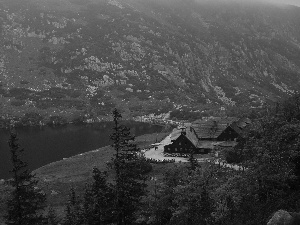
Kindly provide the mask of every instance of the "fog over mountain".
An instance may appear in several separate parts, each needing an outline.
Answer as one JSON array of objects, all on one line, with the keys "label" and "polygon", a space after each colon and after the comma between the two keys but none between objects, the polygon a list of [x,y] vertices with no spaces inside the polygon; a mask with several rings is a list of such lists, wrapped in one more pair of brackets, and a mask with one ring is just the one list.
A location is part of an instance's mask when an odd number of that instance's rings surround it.
[{"label": "fog over mountain", "polygon": [[0,0],[0,88],[2,113],[6,115],[23,115],[27,112],[33,112],[47,118],[52,116],[71,118],[80,115],[99,117],[107,115],[113,107],[120,107],[128,115],[132,115],[167,112],[179,108],[194,111],[228,109],[235,106],[252,107],[261,107],[265,102],[274,101],[290,95],[300,88],[300,7],[278,7],[280,3],[296,4],[292,1],[274,1],[270,4],[263,1],[229,0],[202,0],[197,3],[193,0],[21,0]]},{"label": "fog over mountain", "polygon": [[[280,5],[288,5],[299,6],[300,8],[300,4],[299,0],[186,0],[182,2],[190,2],[192,1],[200,3],[216,3],[214,4],[223,3],[244,3],[249,4],[260,3],[264,3],[264,4],[268,3]],[[178,2],[178,0],[154,0],[152,1],[161,2],[163,1],[171,3]],[[138,1],[140,0],[136,0]]]},{"label": "fog over mountain", "polygon": [[245,3],[249,4],[254,3],[269,3],[274,4],[289,5],[300,6],[300,4],[299,0],[209,0],[194,0],[197,2],[214,2],[218,3],[231,2]]},{"label": "fog over mountain", "polygon": [[272,3],[277,3],[285,5],[292,5],[300,7],[300,3],[299,0],[267,0]]}]

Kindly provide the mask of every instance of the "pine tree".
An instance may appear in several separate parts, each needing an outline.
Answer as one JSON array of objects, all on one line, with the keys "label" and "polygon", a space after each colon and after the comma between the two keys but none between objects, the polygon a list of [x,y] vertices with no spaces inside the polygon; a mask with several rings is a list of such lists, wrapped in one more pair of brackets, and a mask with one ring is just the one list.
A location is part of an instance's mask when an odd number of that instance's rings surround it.
[{"label": "pine tree", "polygon": [[93,172],[93,176],[94,182],[92,186],[92,191],[94,196],[95,202],[94,209],[94,215],[95,217],[94,220],[96,223],[93,224],[101,224],[106,223],[112,219],[111,210],[112,212],[112,191],[108,184],[107,183],[107,175],[96,168],[94,168]]},{"label": "pine tree", "polygon": [[51,207],[49,207],[47,217],[47,224],[50,225],[57,225],[58,223],[58,222],[54,209]]},{"label": "pine tree", "polygon": [[107,177],[106,173],[99,171],[96,167],[93,170],[93,181],[92,185],[87,185],[85,191],[83,210],[85,221],[85,223],[90,225],[107,224],[112,221],[112,200],[113,198],[111,189],[107,182]]},{"label": "pine tree", "polygon": [[38,182],[35,177],[35,175],[31,174],[27,168],[27,163],[21,160],[20,156],[24,149],[20,147],[16,133],[12,131],[10,135],[9,144],[11,155],[11,159],[13,166],[12,172],[13,176],[11,183],[13,190],[10,198],[7,202],[7,213],[5,217],[6,224],[13,225],[29,225],[42,224],[45,220],[45,219],[42,213],[45,207],[46,198],[44,193],[41,192],[37,187]]},{"label": "pine tree", "polygon": [[76,195],[74,188],[71,188],[70,192],[69,199],[68,203],[66,207],[66,215],[64,223],[64,225],[79,225],[83,224],[83,215],[80,203],[78,200],[78,198]]},{"label": "pine tree", "polygon": [[190,162],[190,170],[194,171],[197,167],[199,167],[198,161],[197,160],[194,156],[194,150],[191,150],[190,152],[188,161]]},{"label": "pine tree", "polygon": [[121,114],[115,109],[113,112],[113,117],[114,125],[113,129],[114,131],[111,138],[115,152],[113,160],[112,166],[116,173],[114,190],[115,194],[115,209],[114,211],[116,219],[116,224],[121,225],[132,224],[134,220],[134,214],[137,210],[139,206],[140,199],[145,193],[144,183],[145,177],[142,172],[141,167],[139,167],[139,159],[137,153],[138,150],[136,145],[133,143],[134,137],[130,135],[130,129],[125,126],[120,124],[120,121],[122,118]]},{"label": "pine tree", "polygon": [[93,224],[94,217],[93,213],[95,212],[93,211],[94,205],[94,198],[93,193],[91,189],[91,185],[87,184],[86,183],[84,196],[83,209],[83,215],[85,223],[86,224],[91,225],[89,224]]}]

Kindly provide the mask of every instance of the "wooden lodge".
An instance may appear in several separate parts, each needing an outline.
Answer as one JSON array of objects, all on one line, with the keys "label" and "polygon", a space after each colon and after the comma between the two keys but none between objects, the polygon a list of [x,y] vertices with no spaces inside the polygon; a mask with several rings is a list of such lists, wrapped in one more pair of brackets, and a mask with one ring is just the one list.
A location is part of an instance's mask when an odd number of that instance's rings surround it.
[{"label": "wooden lodge", "polygon": [[217,141],[232,141],[236,140],[240,138],[244,138],[245,135],[247,130],[248,124],[249,126],[251,122],[252,121],[247,118],[242,118],[241,120],[235,121],[228,126],[217,138]]},{"label": "wooden lodge", "polygon": [[189,154],[192,150],[196,154],[204,154],[208,153],[211,149],[206,146],[213,146],[213,142],[225,142],[236,141],[240,138],[243,138],[246,133],[246,129],[251,122],[249,119],[245,118],[240,119],[232,117],[220,118],[222,117],[214,117],[204,120],[198,120],[192,123],[190,128],[186,130],[183,128],[181,134],[172,140],[171,144],[164,146],[164,153],[172,153]]},{"label": "wooden lodge", "polygon": [[168,145],[164,146],[164,152],[167,153],[177,153],[188,154],[192,152],[195,154],[204,154],[208,152],[208,149],[201,148],[198,138],[191,132],[187,131],[182,131],[181,133],[176,139],[172,140],[172,143]]},{"label": "wooden lodge", "polygon": [[194,133],[197,137],[199,140],[216,141],[233,141],[238,138],[244,136],[245,130],[245,129],[251,122],[248,118],[244,118],[240,119],[233,117],[224,117],[226,118],[218,117],[213,117],[206,120],[198,120],[193,122],[190,128],[190,131]]},{"label": "wooden lodge", "polygon": [[[204,120],[197,120],[193,122],[190,128],[191,133],[192,132],[196,135],[199,140],[216,141],[221,138],[225,139],[230,137],[227,135],[232,134],[230,129],[229,131],[228,129],[227,134],[220,135],[226,130],[228,126],[234,122],[239,120],[238,118],[232,117],[228,117],[224,118],[220,117],[214,117]],[[218,137],[221,136],[220,138]]]}]

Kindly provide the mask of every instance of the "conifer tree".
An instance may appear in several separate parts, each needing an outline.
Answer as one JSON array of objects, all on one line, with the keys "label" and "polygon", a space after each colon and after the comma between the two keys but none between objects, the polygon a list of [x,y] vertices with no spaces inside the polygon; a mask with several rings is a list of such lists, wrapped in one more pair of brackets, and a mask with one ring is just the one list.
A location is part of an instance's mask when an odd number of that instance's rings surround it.
[{"label": "conifer tree", "polygon": [[34,175],[30,173],[27,167],[27,163],[21,160],[20,155],[25,150],[18,145],[18,140],[17,135],[15,131],[11,131],[9,142],[8,141],[11,154],[11,159],[13,166],[13,168],[11,172],[13,176],[11,183],[13,190],[10,198],[7,202],[7,213],[5,217],[6,224],[13,225],[38,225],[44,223],[45,219],[42,213],[45,207],[46,198],[44,193],[41,192],[37,187],[38,182]]},{"label": "conifer tree", "polygon": [[47,225],[58,225],[58,222],[55,211],[54,210],[52,207],[49,207],[47,217]]},{"label": "conifer tree", "polygon": [[198,161],[197,160],[194,156],[194,150],[191,150],[190,152],[188,161],[190,162],[190,170],[194,171],[197,167],[199,167]]},{"label": "conifer tree", "polygon": [[100,171],[95,167],[93,170],[93,181],[92,185],[87,185],[85,191],[83,210],[85,221],[85,223],[89,225],[108,224],[112,221],[112,200],[113,198],[111,189],[107,182],[107,177],[106,173]]},{"label": "conifer tree", "polygon": [[113,146],[115,153],[113,160],[112,166],[116,173],[114,190],[115,194],[115,198],[114,211],[116,219],[116,223],[119,225],[123,225],[132,224],[134,220],[134,214],[138,209],[141,197],[145,194],[144,182],[145,178],[139,165],[139,161],[137,153],[138,150],[136,146],[133,142],[134,141],[134,137],[130,135],[130,129],[125,126],[120,124],[120,121],[122,118],[121,114],[114,108],[113,115],[114,126],[113,128],[114,132],[111,136],[111,140],[113,141]]},{"label": "conifer tree", "polygon": [[83,224],[83,218],[81,206],[76,195],[74,188],[71,188],[70,193],[69,199],[68,203],[66,207],[66,215],[64,223],[64,225],[79,225]]},{"label": "conifer tree", "polygon": [[85,189],[84,197],[83,208],[83,215],[85,224],[93,224],[94,217],[93,213],[94,203],[94,198],[93,193],[91,189],[91,185],[90,184],[86,184]]}]

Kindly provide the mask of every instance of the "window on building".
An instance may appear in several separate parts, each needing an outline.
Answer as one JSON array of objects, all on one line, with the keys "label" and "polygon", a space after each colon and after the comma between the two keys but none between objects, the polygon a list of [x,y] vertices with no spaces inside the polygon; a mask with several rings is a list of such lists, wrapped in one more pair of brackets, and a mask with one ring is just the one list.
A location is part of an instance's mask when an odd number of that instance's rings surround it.
[{"label": "window on building", "polygon": [[176,151],[174,152],[177,152],[177,148],[173,149]]},{"label": "window on building", "polygon": [[179,145],[181,145],[181,142],[179,142]]}]

